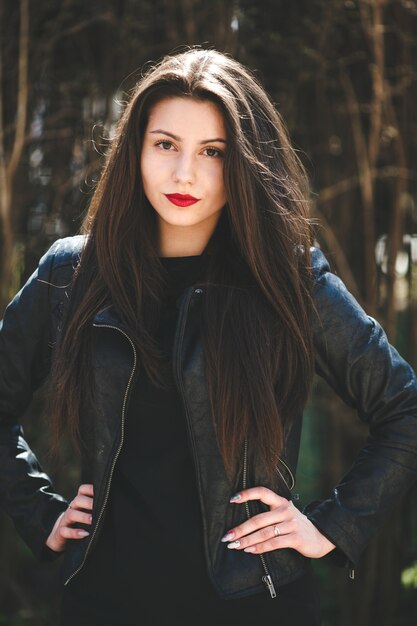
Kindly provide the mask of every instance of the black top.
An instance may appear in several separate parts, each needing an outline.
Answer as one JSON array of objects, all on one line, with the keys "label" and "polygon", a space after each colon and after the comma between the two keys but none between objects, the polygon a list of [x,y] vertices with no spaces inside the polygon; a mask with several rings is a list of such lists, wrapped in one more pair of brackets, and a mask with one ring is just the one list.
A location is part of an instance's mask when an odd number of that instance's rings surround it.
[{"label": "black top", "polygon": [[[64,589],[61,625],[126,626],[142,623],[146,626],[161,626],[167,624],[189,625],[211,623],[221,626],[236,623],[242,626],[263,618],[272,620],[270,624],[297,625],[318,624],[316,598],[310,574],[279,590],[277,599],[272,600],[267,592],[241,600],[225,601],[218,598],[207,576],[203,549],[202,528],[193,462],[188,444],[186,421],[172,375],[169,374],[168,389],[161,391],[152,384],[144,370],[140,369],[132,393],[126,418],[124,443],[114,471],[106,512],[98,540],[82,569]],[[157,338],[169,362],[178,311],[176,300],[186,287],[198,283],[205,271],[206,257],[202,255],[193,257],[163,258],[162,263],[168,271],[168,285],[166,301]]]}]

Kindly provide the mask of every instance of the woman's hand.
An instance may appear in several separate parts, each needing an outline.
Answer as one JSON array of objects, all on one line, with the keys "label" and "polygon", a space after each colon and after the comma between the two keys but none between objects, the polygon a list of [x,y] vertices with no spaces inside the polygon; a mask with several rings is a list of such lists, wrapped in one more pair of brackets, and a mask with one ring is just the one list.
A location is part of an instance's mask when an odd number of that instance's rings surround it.
[{"label": "woman's hand", "polygon": [[222,539],[223,542],[230,542],[227,547],[231,549],[243,550],[250,553],[259,554],[282,548],[292,548],[309,558],[320,558],[332,551],[336,546],[320,533],[310,520],[295,507],[292,502],[278,495],[267,487],[254,487],[242,491],[231,498],[231,503],[242,504],[251,500],[259,500],[270,507],[270,511],[255,515],[247,521],[229,530]]},{"label": "woman's hand", "polygon": [[68,539],[80,539],[90,535],[86,530],[71,528],[71,525],[75,523],[92,524],[92,517],[90,513],[83,512],[83,510],[91,511],[93,508],[93,484],[83,484],[79,487],[77,496],[71,502],[67,510],[62,513],[57,519],[53,528],[45,544],[51,549],[57,552],[61,552],[65,550],[65,546]]}]

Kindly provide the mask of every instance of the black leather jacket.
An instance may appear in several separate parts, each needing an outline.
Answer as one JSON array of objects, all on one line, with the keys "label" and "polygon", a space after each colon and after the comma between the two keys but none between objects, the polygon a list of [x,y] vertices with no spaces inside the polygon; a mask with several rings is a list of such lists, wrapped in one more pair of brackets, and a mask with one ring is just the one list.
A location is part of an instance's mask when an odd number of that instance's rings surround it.
[{"label": "black leather jacket", "polygon": [[[386,513],[417,478],[417,381],[411,368],[388,342],[380,325],[365,314],[337,277],[332,274],[321,251],[312,249],[316,314],[313,321],[316,369],[348,404],[356,407],[360,418],[369,424],[370,434],[356,462],[325,501],[311,503],[304,511],[312,521],[337,547],[336,553],[353,565]],[[0,330],[0,504],[10,514],[19,533],[38,558],[46,560],[57,556],[44,544],[59,514],[68,507],[68,501],[55,493],[50,478],[45,474],[24,438],[19,419],[28,408],[33,392],[45,379],[50,369],[52,351],[60,329],[69,286],[84,240],[79,236],[58,240],[42,258],[38,268],[7,308]],[[230,550],[220,540],[225,531],[246,519],[245,507],[230,506],[229,498],[237,488],[268,484],[260,467],[250,467],[245,455],[241,485],[231,485],[225,473],[213,429],[204,374],[202,348],[198,331],[200,300],[205,297],[204,290],[197,285],[186,290],[179,303],[179,314],[173,350],[174,373],[188,425],[189,443],[194,459],[202,516],[207,569],[214,588],[222,598],[238,598],[268,588],[272,596],[275,588],[300,576],[308,565],[308,560],[293,549],[282,549],[259,556]],[[68,583],[82,567],[96,541],[106,509],[113,471],[123,444],[125,418],[131,389],[137,370],[136,348],[113,308],[109,307],[97,313],[93,321],[93,362],[91,375],[95,383],[98,418],[88,415],[82,416],[89,452],[81,458],[82,482],[93,482],[95,493],[91,535],[85,539],[68,541],[61,570],[64,583]],[[287,432],[282,461],[278,469],[282,479],[281,495],[290,498],[297,460],[301,427],[301,414]],[[257,503],[251,503],[250,514],[257,513]]]}]

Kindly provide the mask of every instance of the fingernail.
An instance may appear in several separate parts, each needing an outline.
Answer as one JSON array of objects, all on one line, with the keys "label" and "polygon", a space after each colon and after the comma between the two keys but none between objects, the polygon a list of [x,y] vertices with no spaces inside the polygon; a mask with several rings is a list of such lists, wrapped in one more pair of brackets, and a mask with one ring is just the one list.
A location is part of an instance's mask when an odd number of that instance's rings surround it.
[{"label": "fingernail", "polygon": [[230,500],[230,502],[231,502],[241,499],[241,495],[242,494],[238,493],[234,495],[233,495]]},{"label": "fingernail", "polygon": [[78,531],[78,533],[79,537],[85,537],[89,535],[90,533],[86,531],[82,530]]},{"label": "fingernail", "polygon": [[235,533],[233,532],[229,532],[223,536],[221,540],[222,542],[226,542],[232,540],[235,535]]},{"label": "fingernail", "polygon": [[90,523],[92,523],[92,515],[90,515],[89,518]]},{"label": "fingernail", "polygon": [[255,547],[251,546],[252,547],[248,547],[244,549],[244,552],[251,553],[255,552]]},{"label": "fingernail", "polygon": [[235,549],[240,547],[240,541],[236,540],[238,541],[236,541],[229,543],[227,547],[230,549]]}]

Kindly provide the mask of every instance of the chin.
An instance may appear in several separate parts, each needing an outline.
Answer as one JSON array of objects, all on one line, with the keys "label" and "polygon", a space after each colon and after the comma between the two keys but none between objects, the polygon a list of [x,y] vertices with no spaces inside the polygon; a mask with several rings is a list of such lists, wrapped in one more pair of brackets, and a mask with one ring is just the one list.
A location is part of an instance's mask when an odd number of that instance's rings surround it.
[{"label": "chin", "polygon": [[196,219],[189,215],[167,215],[159,214],[159,219],[165,223],[171,226],[185,226],[183,227],[195,226],[199,224],[205,220],[203,219]]}]

